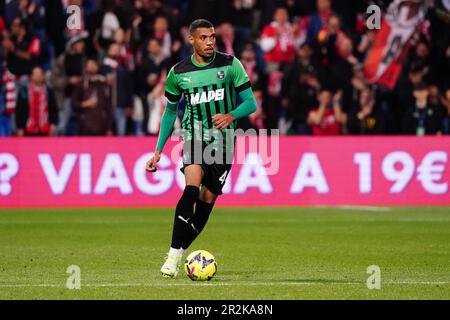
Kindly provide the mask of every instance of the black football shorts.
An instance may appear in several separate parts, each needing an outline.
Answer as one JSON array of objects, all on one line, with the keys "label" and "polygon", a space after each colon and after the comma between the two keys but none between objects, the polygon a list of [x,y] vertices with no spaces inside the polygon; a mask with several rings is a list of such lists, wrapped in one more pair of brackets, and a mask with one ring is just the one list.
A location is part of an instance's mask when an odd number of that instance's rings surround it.
[{"label": "black football shorts", "polygon": [[226,163],[226,158],[224,157],[222,158],[221,163],[207,163],[200,157],[200,161],[193,161],[196,159],[192,157],[191,148],[183,148],[182,154],[183,158],[183,166],[180,170],[184,173],[184,168],[190,165],[196,164],[201,166],[203,170],[204,174],[201,184],[208,188],[208,190],[217,195],[221,195],[224,184],[225,186],[226,179],[231,169],[232,165],[231,163]]}]

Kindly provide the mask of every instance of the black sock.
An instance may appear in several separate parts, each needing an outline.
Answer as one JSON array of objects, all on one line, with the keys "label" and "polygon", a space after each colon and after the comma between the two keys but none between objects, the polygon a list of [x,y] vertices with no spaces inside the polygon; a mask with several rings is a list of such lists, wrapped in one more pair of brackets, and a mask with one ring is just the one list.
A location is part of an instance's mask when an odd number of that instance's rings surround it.
[{"label": "black sock", "polygon": [[171,248],[178,249],[182,248],[186,249],[186,243],[191,236],[189,235],[192,233],[190,225],[190,220],[193,216],[194,204],[197,200],[199,195],[199,188],[195,186],[187,185],[184,190],[183,194],[178,203],[176,207],[174,222],[173,227]]},{"label": "black sock", "polygon": [[186,241],[183,245],[187,246],[182,248],[188,248],[191,244],[198,236],[201,232],[205,226],[207,222],[214,205],[214,203],[208,203],[204,202],[197,198],[195,213],[189,221],[189,225],[191,228],[191,232],[190,230],[189,235],[186,239]]}]

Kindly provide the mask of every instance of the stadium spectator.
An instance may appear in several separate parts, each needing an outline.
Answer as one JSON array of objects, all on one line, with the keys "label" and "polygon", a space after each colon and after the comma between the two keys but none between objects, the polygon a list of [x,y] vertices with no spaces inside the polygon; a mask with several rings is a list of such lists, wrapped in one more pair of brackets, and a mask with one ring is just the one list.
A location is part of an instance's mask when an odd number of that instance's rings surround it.
[{"label": "stadium spectator", "polygon": [[258,0],[235,0],[233,1],[225,1],[223,9],[223,21],[228,21],[234,27],[237,37],[245,41],[249,41],[252,35],[256,29],[258,25],[258,21],[255,16],[255,11],[257,4]]},{"label": "stadium spectator", "polygon": [[241,51],[243,50],[243,45],[239,38],[236,37],[235,32],[233,25],[228,22],[224,22],[216,29],[217,35],[217,41],[216,43],[218,51],[226,53],[230,55],[239,56]]},{"label": "stadium spectator", "polygon": [[214,25],[218,25],[221,21],[220,22],[221,16],[221,0],[188,0],[188,8],[186,17],[187,19],[186,24],[189,24],[190,22],[200,18],[202,18],[212,22]]},{"label": "stadium spectator", "polygon": [[67,16],[63,13],[65,9],[64,6],[63,1],[44,1],[43,4],[45,15],[45,24],[47,43],[51,52],[51,64],[54,64],[55,57],[58,57],[65,52],[66,33],[61,31],[67,29]]},{"label": "stadium spectator", "polygon": [[[15,111],[16,105],[16,90],[14,76],[8,71],[4,62],[0,63],[0,137],[11,136],[13,128],[12,117],[11,117]],[[4,51],[0,49],[0,54],[4,56]]]},{"label": "stadium spectator", "polygon": [[438,85],[434,84],[429,85],[429,97],[428,99],[430,104],[436,106],[439,117],[441,120],[442,134],[449,134],[448,128],[449,130],[448,115],[449,115],[447,106],[448,102],[446,96],[445,85],[443,88],[443,93],[441,93]]},{"label": "stadium spectator", "polygon": [[113,135],[113,115],[111,91],[106,81],[105,77],[99,74],[99,66],[97,61],[93,59],[88,59],[85,64],[85,71],[81,82],[75,88],[73,94],[73,108],[77,116],[79,125],[79,134],[83,136],[90,136]]},{"label": "stadium spectator", "polygon": [[[132,21],[136,12],[134,5],[135,1],[123,0],[107,0],[113,3],[111,10],[117,18],[121,29],[128,30],[131,28]],[[86,8],[87,3],[84,0],[85,11],[87,15],[94,14],[96,5],[99,1],[95,0],[89,0],[92,4],[90,9]]]},{"label": "stadium spectator", "polygon": [[149,114],[147,125],[147,132],[152,135],[157,135],[159,131],[162,115],[164,111],[165,105],[164,90],[164,86],[166,75],[164,75],[164,80],[162,76],[159,82],[155,86],[148,96]]},{"label": "stadium spectator", "polygon": [[240,55],[240,60],[244,68],[248,75],[251,82],[254,86],[258,86],[262,84],[263,80],[263,70],[262,66],[258,62],[256,53],[253,44],[247,44],[243,49]]},{"label": "stadium spectator", "polygon": [[415,65],[410,66],[406,73],[407,77],[405,81],[399,82],[399,86],[398,91],[400,95],[400,101],[402,105],[409,105],[413,102],[413,98],[412,94],[415,86],[425,82],[424,75],[424,71],[421,65]]},{"label": "stadium spectator", "polygon": [[359,42],[356,48],[356,53],[355,53],[357,56],[359,61],[364,61],[369,51],[373,44],[373,42],[375,38],[375,31],[371,30],[367,30],[364,34],[361,35]]},{"label": "stadium spectator", "polygon": [[317,105],[317,96],[321,88],[321,85],[314,69],[311,65],[307,65],[299,69],[299,73],[297,73],[297,80],[293,81],[288,91],[288,117],[292,122],[291,131],[293,134],[306,135],[311,135],[311,129],[307,121],[311,110]]},{"label": "stadium spectator", "polygon": [[441,101],[443,108],[443,129],[445,134],[450,134],[450,87],[447,87],[447,88],[444,93],[443,97],[441,97]]},{"label": "stadium spectator", "polygon": [[337,15],[333,15],[328,18],[327,22],[323,25],[317,36],[316,42],[319,44],[329,42],[333,45],[337,46],[339,50],[339,45],[342,40],[346,37],[345,33],[342,31],[340,19]]},{"label": "stadium spectator", "polygon": [[415,99],[415,103],[410,106],[405,116],[403,125],[405,134],[418,135],[418,136],[440,134],[442,133],[442,125],[441,120],[437,106],[431,104],[428,99],[429,97],[429,88],[425,83],[421,83],[414,86],[413,95]]},{"label": "stadium spectator", "polygon": [[120,28],[120,24],[119,20],[113,10],[115,6],[117,1],[103,1],[103,7],[104,13],[101,26],[101,39],[108,44],[114,41],[114,36],[116,31]]},{"label": "stadium spectator", "polygon": [[428,43],[424,39],[420,39],[416,45],[412,47],[408,58],[405,64],[408,66],[413,66],[418,69],[422,70],[424,81],[428,83],[430,82],[431,70],[430,51]]},{"label": "stadium spectator", "polygon": [[[15,130],[14,111],[16,107],[16,91],[28,85],[29,74],[35,65],[51,71],[49,85],[53,90],[60,109],[58,131],[59,135],[77,135],[77,117],[70,118],[72,89],[80,82],[85,58],[95,56],[102,62],[111,43],[119,44],[119,55],[114,59],[129,72],[134,91],[130,98],[133,102],[133,117],[127,121],[127,130],[135,122],[134,134],[146,133],[149,121],[149,95],[161,80],[162,71],[193,53],[187,41],[188,35],[187,25],[196,18],[209,18],[216,26],[218,50],[239,56],[255,87],[260,91],[263,123],[266,128],[279,128],[282,134],[308,133],[310,129],[306,119],[310,109],[316,106],[318,88],[329,88],[334,92],[342,89],[341,108],[350,118],[359,113],[361,93],[367,89],[367,57],[373,58],[373,44],[379,45],[379,30],[367,30],[365,9],[371,1],[291,0],[235,0],[231,1],[213,0],[131,0],[74,0],[54,1],[32,0],[10,0],[0,4],[5,13],[0,17],[0,32],[3,70],[2,74],[3,120],[10,123],[9,133]],[[399,64],[395,62],[386,65],[392,77],[381,77],[373,88],[375,103],[373,110],[383,124],[385,134],[402,134],[410,106],[415,104],[413,88],[424,81],[429,86],[429,103],[436,106],[441,118],[443,133],[449,133],[445,95],[449,77],[447,71],[450,61],[449,36],[443,31],[448,25],[447,13],[443,6],[430,8],[424,21],[418,26],[409,42],[394,52],[405,48],[400,75],[396,82]],[[72,5],[80,6],[79,28],[68,28],[67,21],[72,14],[66,10]],[[238,126],[259,127],[247,119],[240,119]],[[376,0],[384,13],[391,1]],[[156,39],[160,44],[150,43],[155,53],[149,53],[149,39]],[[378,71],[383,71],[384,65],[378,64]],[[419,15],[411,10],[410,15]],[[10,98],[4,103],[5,95]]]},{"label": "stadium spectator", "polygon": [[50,87],[54,90],[57,103],[60,108],[59,113],[58,135],[76,135],[77,131],[77,125],[76,118],[72,111],[71,101],[74,88],[80,84],[82,76],[84,63],[86,59],[85,50],[85,40],[87,36],[86,32],[70,38],[66,45],[66,52],[60,55],[56,60],[52,69],[50,79]]},{"label": "stadium spectator", "polygon": [[254,90],[254,94],[256,102],[257,105],[256,110],[254,113],[250,114],[249,119],[248,119],[252,128],[256,130],[262,129],[266,128],[264,123],[265,119],[265,115],[263,109],[264,94],[262,90],[260,88],[256,87]]},{"label": "stadium spectator", "polygon": [[264,72],[262,67],[258,63],[256,53],[253,44],[248,43],[248,44],[244,46],[240,56],[240,60],[251,82],[254,89],[254,93],[257,104],[257,110],[253,113],[247,118],[239,119],[237,124],[239,128],[246,130],[250,128],[257,129],[262,129],[266,127],[264,123],[266,118],[263,109],[265,106],[265,101],[264,92],[262,89],[264,85]]},{"label": "stadium spectator", "polygon": [[169,25],[168,18],[164,16],[157,16],[154,22],[153,29],[153,38],[159,40],[161,44],[161,52],[163,57],[167,59],[171,57],[172,49],[172,39],[169,30]]},{"label": "stadium spectator", "polygon": [[[349,96],[350,101],[348,101],[348,106],[350,109],[359,108],[360,104],[360,94],[363,90],[367,89],[368,85],[366,80],[364,76],[363,68],[363,64],[357,64],[353,66],[353,76],[351,80],[350,98]],[[375,95],[375,91],[371,92],[374,94],[374,99],[376,99]]]},{"label": "stadium spectator", "polygon": [[264,27],[261,33],[261,47],[264,52],[264,58],[267,63],[274,64],[289,63],[294,59],[296,50],[295,45],[294,29],[289,20],[289,17],[287,9],[283,7],[278,7],[273,16],[273,21]]},{"label": "stadium spectator", "polygon": [[87,42],[87,50],[90,54],[92,50],[98,56],[102,57],[102,56],[108,48],[110,44],[114,42],[115,32],[121,27],[120,22],[115,12],[116,7],[118,4],[118,0],[106,0],[100,2],[100,6],[89,17],[83,9],[83,21],[87,24],[82,26],[86,27],[91,38]]},{"label": "stadium spectator", "polygon": [[151,38],[147,43],[146,48],[144,52],[142,61],[138,68],[139,82],[141,85],[142,89],[145,94],[148,94],[158,82],[160,76],[163,70],[168,71],[169,67],[169,61],[164,55],[162,51],[162,45],[161,41],[155,38]]},{"label": "stadium spectator", "polygon": [[41,0],[10,0],[7,4],[5,10],[5,20],[8,25],[12,24],[13,20],[16,18],[21,18],[24,22],[29,30],[33,30],[34,34],[42,38],[44,36],[45,26],[45,17],[44,12],[42,9],[43,5]]},{"label": "stadium spectator", "polygon": [[334,90],[343,89],[343,109],[346,113],[351,109],[352,103],[352,93],[353,89],[352,84],[352,80],[354,76],[354,68],[358,66],[358,61],[353,54],[353,41],[348,37],[344,35],[341,38],[338,43],[337,36],[335,38],[336,43],[329,47],[329,56],[328,54],[329,64],[328,68],[329,74],[326,80]]},{"label": "stadium spectator", "polygon": [[282,71],[295,57],[296,51],[295,40],[295,30],[289,19],[288,10],[282,6],[276,9],[273,15],[273,21],[264,27],[261,33],[260,42],[261,49],[264,53],[265,70],[267,77],[266,91],[267,107],[266,113],[269,119],[266,123],[269,129],[274,127],[280,129],[281,134],[286,134],[290,126],[286,113],[286,104],[282,97],[282,81],[283,75]]},{"label": "stadium spectator", "polygon": [[[157,135],[160,130],[161,121],[166,105],[167,100],[164,94],[164,87],[167,76],[165,70],[164,70],[158,82],[148,96],[149,114],[147,125],[147,132],[151,135]],[[174,130],[179,130],[181,127],[181,123],[179,118],[177,116],[174,126]]]},{"label": "stadium spectator", "polygon": [[3,46],[7,53],[7,67],[15,76],[20,85],[26,86],[28,82],[27,81],[32,69],[36,64],[41,51],[41,44],[38,38],[29,33],[26,23],[21,18],[17,17],[12,20],[10,27],[10,36],[4,37]]},{"label": "stadium spectator", "polygon": [[40,67],[34,67],[32,71],[28,87],[22,87],[18,95],[15,121],[16,119],[17,136],[51,136],[55,135],[58,122],[58,107],[53,92],[45,83],[45,77],[44,70]]},{"label": "stadium spectator", "polygon": [[312,15],[309,20],[307,35],[307,40],[309,43],[313,43],[317,41],[317,36],[322,28],[323,26],[327,24],[328,20],[333,14],[331,3],[331,0],[316,0],[316,6],[317,12]]},{"label": "stadium spectator", "polygon": [[5,22],[2,15],[1,17],[0,15],[0,35],[2,38],[0,39],[3,39],[3,37],[5,34],[5,33],[7,30]]},{"label": "stadium spectator", "polygon": [[130,33],[125,31],[121,28],[116,30],[114,37],[114,42],[119,45],[119,53],[117,58],[118,62],[126,68],[129,72],[133,72],[135,68],[135,64],[134,53],[130,45]]},{"label": "stadium spectator", "polygon": [[149,95],[160,81],[163,73],[167,74],[169,70],[169,60],[164,57],[162,53],[161,42],[156,39],[150,39],[148,42],[142,63],[137,67],[138,73],[136,86],[138,94],[141,98],[144,109],[144,122],[147,122],[149,118]]},{"label": "stadium spectator", "polygon": [[346,124],[347,120],[347,115],[341,110],[340,101],[342,98],[342,91],[339,91],[334,94],[327,88],[322,88],[318,96],[319,106],[309,112],[308,118],[308,122],[312,129],[312,134],[316,136],[333,135],[339,135],[344,131],[343,128]]},{"label": "stadium spectator", "polygon": [[404,122],[404,118],[408,110],[409,106],[414,105],[415,101],[413,95],[414,87],[424,82],[424,74],[421,66],[411,65],[406,72],[406,76],[400,78],[396,88],[393,93],[394,97],[392,98],[392,102],[388,101],[384,102],[389,104],[393,114],[394,118],[394,122],[398,128],[394,128],[394,133],[404,133],[402,129]]},{"label": "stadium spectator", "polygon": [[[142,0],[140,1],[135,1],[134,3],[137,14],[134,21],[137,25],[138,32],[137,35],[140,37],[134,40],[140,43],[146,41],[147,37],[154,36],[155,27],[161,28],[165,28],[164,24],[167,22],[162,21],[162,19],[158,22],[158,26],[155,25],[157,17],[167,17],[171,15],[167,7],[164,6],[160,0]],[[165,31],[163,35],[165,38]],[[170,51],[170,45],[169,48]]]},{"label": "stadium spectator", "polygon": [[130,73],[124,66],[119,63],[120,47],[119,43],[111,43],[107,51],[107,55],[100,69],[100,74],[104,75],[108,84],[111,88],[112,104],[115,122],[115,133],[119,136],[124,136],[127,132],[127,120],[131,117],[133,109],[133,95],[132,78]]},{"label": "stadium spectator", "polygon": [[317,75],[315,76],[320,78],[320,66],[315,60],[313,56],[314,51],[310,44],[304,42],[297,51],[297,54],[294,60],[288,65],[286,67],[283,72],[282,88],[283,96],[286,97],[288,96],[292,85],[296,84],[298,80],[301,73],[306,72]]},{"label": "stadium spectator", "polygon": [[383,114],[376,108],[375,101],[374,91],[368,88],[361,89],[359,100],[359,108],[355,108],[349,115],[348,124],[348,129],[350,134],[359,135],[380,135],[385,133],[385,123]]}]

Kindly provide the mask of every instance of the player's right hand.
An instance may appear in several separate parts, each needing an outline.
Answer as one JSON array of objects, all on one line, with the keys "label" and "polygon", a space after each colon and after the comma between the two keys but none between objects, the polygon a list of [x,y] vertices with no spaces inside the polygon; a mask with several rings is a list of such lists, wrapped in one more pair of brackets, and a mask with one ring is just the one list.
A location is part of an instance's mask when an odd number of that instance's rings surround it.
[{"label": "player's right hand", "polygon": [[157,171],[157,167],[156,166],[157,162],[159,162],[160,158],[160,154],[159,152],[155,152],[154,156],[148,161],[147,160],[146,167],[146,171],[151,172],[155,172]]}]

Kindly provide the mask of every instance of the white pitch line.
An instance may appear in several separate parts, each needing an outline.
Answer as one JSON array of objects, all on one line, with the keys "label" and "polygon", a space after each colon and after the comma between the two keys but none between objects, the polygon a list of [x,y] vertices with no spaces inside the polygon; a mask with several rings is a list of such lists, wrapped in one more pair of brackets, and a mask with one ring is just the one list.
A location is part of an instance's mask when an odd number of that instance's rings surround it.
[{"label": "white pitch line", "polygon": [[337,209],[346,210],[356,210],[361,211],[380,212],[388,212],[392,211],[392,208],[386,207],[367,206],[338,206]]},{"label": "white pitch line", "polygon": [[[325,285],[366,285],[366,282],[310,282],[217,282],[197,283],[193,282],[189,283],[170,283],[171,279],[166,283],[109,283],[87,284],[81,284],[81,287],[154,287],[177,286],[243,286],[241,285],[250,286],[302,286]],[[381,283],[381,285],[443,285],[450,284],[450,281],[386,281]],[[0,284],[0,288],[29,288],[34,287],[65,288],[65,285],[55,284]]]}]

